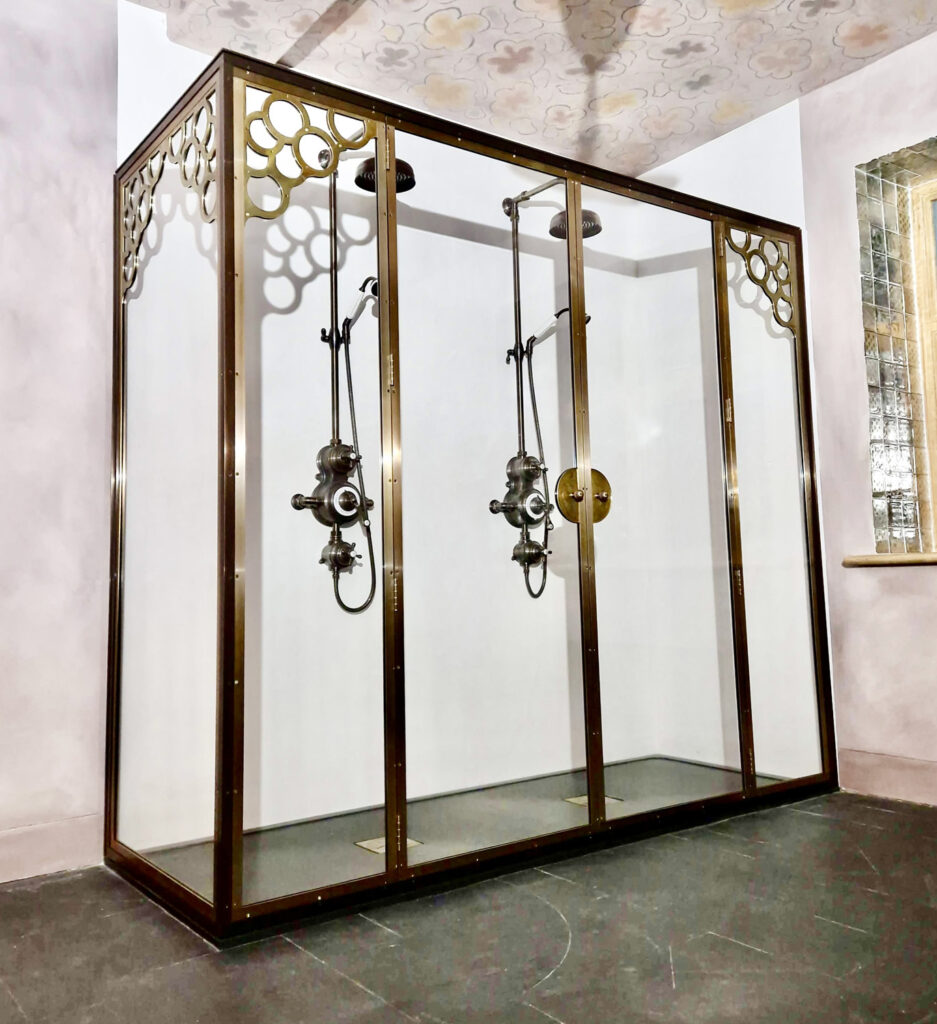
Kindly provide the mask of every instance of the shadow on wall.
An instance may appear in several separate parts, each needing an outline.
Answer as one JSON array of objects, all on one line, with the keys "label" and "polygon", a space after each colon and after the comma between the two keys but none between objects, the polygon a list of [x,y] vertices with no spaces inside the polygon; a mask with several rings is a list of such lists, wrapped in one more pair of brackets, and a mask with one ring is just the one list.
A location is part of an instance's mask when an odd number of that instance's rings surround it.
[{"label": "shadow on wall", "polygon": [[628,36],[628,26],[622,21],[620,6],[612,0],[590,0],[570,9],[564,27],[570,44],[580,57],[582,74],[586,80],[586,94],[582,106],[585,112],[583,127],[578,134],[576,157],[583,162],[592,163],[607,128],[599,121],[597,108],[599,76]]},{"label": "shadow on wall", "polygon": [[[198,197],[188,189],[184,190],[173,183],[174,187],[157,189],[154,199],[151,219],[142,237],[138,253],[137,273],[132,286],[126,293],[126,300],[130,301],[141,294],[146,271],[155,256],[162,251],[165,227],[179,217],[191,225],[194,232],[195,248],[198,254],[208,261],[213,270],[217,272],[218,247],[215,225],[205,222],[200,212]],[[164,171],[165,176],[176,173],[174,168],[170,167]]]}]

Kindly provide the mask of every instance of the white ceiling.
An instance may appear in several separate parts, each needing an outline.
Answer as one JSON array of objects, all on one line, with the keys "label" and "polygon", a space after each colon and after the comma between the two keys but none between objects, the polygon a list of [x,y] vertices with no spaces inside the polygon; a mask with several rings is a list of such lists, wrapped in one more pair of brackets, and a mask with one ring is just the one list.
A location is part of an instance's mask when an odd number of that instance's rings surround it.
[{"label": "white ceiling", "polygon": [[937,0],[487,0],[461,0],[460,5],[415,0],[135,0],[166,13],[170,39],[210,54],[223,47],[243,52],[544,149],[637,175],[937,29]]}]

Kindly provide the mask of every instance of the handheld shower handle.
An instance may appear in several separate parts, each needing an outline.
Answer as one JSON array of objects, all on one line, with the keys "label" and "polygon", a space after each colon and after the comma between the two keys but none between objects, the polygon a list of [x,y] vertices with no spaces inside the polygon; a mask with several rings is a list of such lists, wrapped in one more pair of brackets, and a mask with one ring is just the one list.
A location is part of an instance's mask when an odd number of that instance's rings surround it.
[{"label": "handheld shower handle", "polygon": [[350,314],[343,323],[343,332],[348,332],[358,321],[370,302],[378,300],[378,280],[373,277],[368,277],[363,282],[357,294],[356,304]]}]

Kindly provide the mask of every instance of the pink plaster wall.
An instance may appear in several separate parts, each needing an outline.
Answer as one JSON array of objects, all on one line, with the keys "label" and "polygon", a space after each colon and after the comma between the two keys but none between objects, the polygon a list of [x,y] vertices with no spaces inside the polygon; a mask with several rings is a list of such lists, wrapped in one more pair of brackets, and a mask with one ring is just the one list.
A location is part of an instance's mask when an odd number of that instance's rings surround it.
[{"label": "pink plaster wall", "polygon": [[860,303],[858,238],[854,166],[937,134],[937,35],[932,35],[804,98],[800,105],[816,416],[841,784],[847,789],[937,804],[937,566],[844,569],[840,563],[844,555],[873,552],[868,441],[868,413]]},{"label": "pink plaster wall", "polygon": [[38,3],[0,3],[0,65],[4,70],[4,102],[0,117],[0,183],[5,205],[0,254],[0,771],[0,881],[100,861],[102,848],[104,691],[107,614],[109,467],[111,179],[115,160],[116,108],[116,19],[113,0],[44,0]]}]

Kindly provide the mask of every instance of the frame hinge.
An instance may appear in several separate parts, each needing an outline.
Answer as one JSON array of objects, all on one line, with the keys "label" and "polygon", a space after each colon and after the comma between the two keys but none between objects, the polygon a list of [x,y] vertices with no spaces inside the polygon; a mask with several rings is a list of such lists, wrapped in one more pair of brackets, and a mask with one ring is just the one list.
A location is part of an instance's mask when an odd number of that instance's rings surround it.
[{"label": "frame hinge", "polygon": [[725,420],[728,424],[733,422],[733,412],[732,397],[725,398]]},{"label": "frame hinge", "polygon": [[393,353],[388,353],[388,380],[390,389],[395,387],[395,366]]}]

